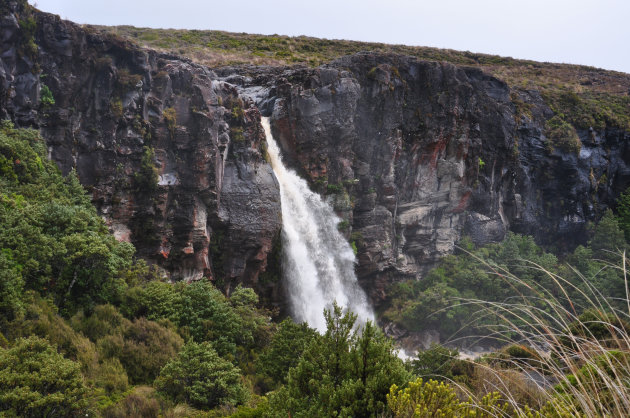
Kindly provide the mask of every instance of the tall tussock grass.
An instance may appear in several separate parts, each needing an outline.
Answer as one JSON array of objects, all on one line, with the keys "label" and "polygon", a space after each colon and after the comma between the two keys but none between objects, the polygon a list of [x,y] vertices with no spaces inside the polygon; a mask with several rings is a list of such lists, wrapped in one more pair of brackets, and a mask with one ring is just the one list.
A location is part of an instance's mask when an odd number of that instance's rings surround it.
[{"label": "tall tussock grass", "polygon": [[[543,272],[549,277],[552,287],[543,287],[524,282],[509,272],[486,263],[488,268],[519,290],[517,296],[502,302],[490,302],[478,300],[461,300],[456,303],[477,304],[482,316],[494,315],[497,320],[489,329],[489,336],[484,335],[482,340],[492,339],[504,348],[475,362],[477,393],[498,392],[507,408],[493,410],[494,416],[609,417],[630,417],[630,302],[627,277],[627,261],[625,252],[619,252],[619,262],[606,262],[599,275],[606,269],[617,269],[624,278],[625,294],[606,297],[593,285],[593,277],[584,277],[578,270],[573,270],[575,279],[568,280],[535,264],[523,261],[528,267]],[[458,384],[460,390],[474,396],[470,389]]]}]

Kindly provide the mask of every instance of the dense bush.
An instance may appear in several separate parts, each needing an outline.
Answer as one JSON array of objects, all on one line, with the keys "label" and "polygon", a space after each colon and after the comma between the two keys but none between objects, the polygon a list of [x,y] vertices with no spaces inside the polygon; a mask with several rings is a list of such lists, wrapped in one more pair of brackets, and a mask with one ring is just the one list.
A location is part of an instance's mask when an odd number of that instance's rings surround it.
[{"label": "dense bush", "polygon": [[214,347],[220,355],[236,356],[237,346],[249,347],[265,342],[266,337],[257,334],[268,323],[268,318],[260,315],[256,309],[257,297],[251,289],[236,288],[232,296],[235,300],[229,299],[213,286],[211,282],[205,279],[191,283],[178,283],[174,285],[161,282],[153,282],[130,289],[127,294],[123,309],[128,316],[133,317],[145,316],[151,320],[168,319],[179,327],[179,331],[182,335],[189,336],[198,342],[212,341]]},{"label": "dense bush", "polygon": [[170,359],[174,357],[183,345],[183,340],[166,319],[160,323],[143,318],[138,318],[131,321],[123,317],[114,306],[108,305],[96,306],[92,315],[87,316],[81,312],[74,316],[71,320],[72,327],[88,336],[96,345],[101,358],[108,361],[110,371],[117,363],[122,365],[131,383],[136,384],[150,384],[158,375],[160,370]]},{"label": "dense bush", "polygon": [[54,164],[46,159],[45,144],[35,131],[14,129],[9,123],[3,122],[0,132],[0,249],[0,258],[4,279],[0,288],[0,293],[8,298],[0,303],[0,308],[10,316],[19,315],[21,308],[17,295],[25,289],[32,289],[43,295],[51,295],[63,314],[70,314],[82,307],[90,308],[96,304],[118,300],[126,284],[119,276],[119,272],[132,265],[133,246],[125,243],[118,243],[107,230],[102,220],[96,213],[74,173],[64,178]]},{"label": "dense bush", "polygon": [[34,336],[24,339],[18,339],[10,349],[0,349],[0,413],[5,416],[75,416],[87,414],[89,405],[89,390],[84,384],[79,364],[64,358],[46,340]]},{"label": "dense bush", "polygon": [[335,415],[362,417],[373,416],[385,411],[386,405],[385,395],[392,384],[404,384],[410,377],[402,362],[396,355],[392,342],[384,336],[380,330],[369,322],[362,327],[361,331],[354,329],[356,317],[353,313],[343,314],[341,308],[335,304],[331,311],[324,311],[328,329],[323,336],[318,336],[309,343],[296,366],[290,370],[287,384],[270,398],[269,416],[287,416],[298,417],[331,416]]},{"label": "dense bush", "polygon": [[454,389],[448,384],[431,380],[425,383],[420,378],[412,382],[409,382],[406,388],[400,390],[397,385],[393,385],[387,397],[389,407],[394,417],[470,417],[487,418],[507,415],[508,408],[506,404],[499,401],[500,397],[497,393],[489,393],[474,404],[471,399],[467,402],[461,402],[458,398]]},{"label": "dense bush", "polygon": [[317,335],[316,331],[305,324],[296,324],[292,319],[285,319],[279,326],[276,332],[269,343],[262,352],[257,362],[257,369],[260,374],[279,384],[285,384],[287,380],[289,370],[299,362],[301,356],[305,349]]},{"label": "dense bush", "polygon": [[[619,263],[619,252],[626,248],[623,232],[613,214],[609,210],[594,228],[588,247],[578,246],[573,254],[567,255],[566,262],[573,267],[568,267],[558,261],[557,257],[536,245],[532,237],[508,233],[503,242],[476,248],[465,238],[460,244],[463,249],[457,254],[447,256],[420,281],[407,281],[394,285],[389,291],[391,301],[384,313],[384,317],[414,331],[429,329],[439,330],[443,337],[487,334],[495,331],[487,326],[498,324],[498,316],[487,314],[488,303],[496,302],[502,304],[545,297],[559,298],[566,306],[572,305],[578,309],[590,303],[584,297],[584,291],[592,286],[600,290],[614,307],[623,303],[617,297],[625,293],[625,282],[621,270],[607,264],[614,260]],[[557,284],[556,274],[569,283],[562,290]]]},{"label": "dense bush", "polygon": [[185,345],[181,352],[162,369],[158,378],[155,382],[155,386],[158,390],[174,400],[180,402],[184,402],[200,408],[211,408],[222,405],[237,405],[245,401],[247,393],[241,382],[239,370],[228,361],[220,357],[209,342],[205,342],[198,344],[191,341]]},{"label": "dense bush", "polygon": [[554,116],[545,123],[545,133],[547,137],[551,142],[547,145],[552,149],[557,147],[564,151],[579,154],[582,145],[576,130],[573,126],[562,119],[561,116]]}]

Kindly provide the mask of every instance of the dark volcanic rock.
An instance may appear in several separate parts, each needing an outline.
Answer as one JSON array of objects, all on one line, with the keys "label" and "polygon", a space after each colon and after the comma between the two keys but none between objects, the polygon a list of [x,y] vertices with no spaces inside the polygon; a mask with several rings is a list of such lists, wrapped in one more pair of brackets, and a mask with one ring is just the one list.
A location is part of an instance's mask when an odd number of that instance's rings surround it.
[{"label": "dark volcanic rock", "polygon": [[[211,71],[188,61],[142,50],[116,37],[97,34],[49,14],[35,13],[37,54],[32,58],[20,51],[24,35],[17,20],[29,18],[28,10],[15,9],[17,13],[5,15],[1,20],[0,69],[0,112],[18,125],[39,128],[47,142],[50,155],[65,174],[74,169],[82,183],[90,188],[96,205],[118,239],[133,241],[142,256],[159,265],[174,279],[194,280],[205,276],[222,279],[227,290],[236,281],[255,286],[259,274],[266,269],[266,260],[281,227],[279,189],[271,168],[265,161],[261,152],[264,135],[259,122],[259,112],[252,101],[243,100],[232,85],[217,80]],[[55,106],[40,104],[43,83],[53,92]]]},{"label": "dark volcanic rock", "polygon": [[[445,63],[419,61],[414,58],[363,53],[347,57],[317,69],[225,69],[219,74],[225,76],[236,71],[249,73],[240,79],[241,90],[255,99],[263,112],[270,114],[275,135],[291,165],[310,180],[313,187],[326,194],[341,216],[349,221],[348,236],[358,247],[357,275],[375,302],[385,299],[387,285],[403,278],[419,278],[443,256],[453,251],[459,239],[466,233],[478,244],[500,241],[508,230],[534,235],[538,242],[565,251],[586,240],[586,224],[596,219],[630,183],[628,133],[614,130],[603,132],[579,132],[582,144],[579,155],[550,147],[544,133],[545,121],[554,115],[537,92],[514,92],[504,83],[475,68],[459,67]],[[520,114],[514,100],[529,104],[531,115]]]},{"label": "dark volcanic rock", "polygon": [[[476,69],[408,57],[365,53],[346,57],[320,68],[269,68],[248,66],[210,70],[180,58],[144,50],[114,36],[101,34],[49,15],[24,9],[21,1],[1,6],[0,31],[0,117],[12,119],[17,125],[39,127],[48,145],[50,155],[65,173],[75,169],[82,183],[90,188],[95,204],[119,239],[133,241],[142,256],[162,267],[174,279],[196,279],[204,275],[222,280],[226,290],[239,281],[256,286],[278,302],[277,270],[258,282],[276,245],[281,225],[278,185],[264,156],[264,138],[259,112],[271,116],[272,128],[289,165],[310,181],[313,188],[324,195],[347,222],[340,225],[358,248],[357,276],[375,303],[385,299],[388,284],[406,278],[419,279],[466,234],[479,244],[501,240],[507,230],[534,235],[538,242],[566,251],[586,239],[586,224],[596,219],[630,183],[629,133],[617,130],[578,131],[582,146],[579,154],[552,148],[544,133],[545,121],[554,115],[536,91],[511,91],[506,84]],[[43,84],[52,90],[55,105],[42,104]],[[37,21],[33,36],[27,32],[29,15]],[[527,105],[528,112],[520,112],[518,103]]]}]

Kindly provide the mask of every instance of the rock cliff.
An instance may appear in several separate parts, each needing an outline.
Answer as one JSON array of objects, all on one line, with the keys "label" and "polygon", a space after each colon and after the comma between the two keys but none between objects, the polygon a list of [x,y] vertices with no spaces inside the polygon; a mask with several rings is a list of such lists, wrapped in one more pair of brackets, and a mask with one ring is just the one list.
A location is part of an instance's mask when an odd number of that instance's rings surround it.
[{"label": "rock cliff", "polygon": [[[174,279],[195,280],[204,275],[222,281],[227,290],[234,280],[257,286],[260,272],[265,271],[268,256],[278,238],[281,225],[278,184],[261,151],[264,138],[259,112],[252,101],[243,99],[232,85],[217,80],[213,72],[183,59],[142,50],[116,37],[105,37],[49,14],[35,12],[15,2],[1,20],[0,117],[12,119],[16,125],[38,128],[47,142],[50,156],[65,174],[75,169],[81,182],[91,190],[94,203],[119,240],[133,241],[141,256],[157,264]],[[32,33],[27,33],[26,26],[32,26]],[[36,46],[27,51],[30,42]]]},{"label": "rock cliff", "polygon": [[119,239],[134,242],[141,256],[158,265],[174,279],[194,280],[206,274],[228,290],[238,282],[255,286],[272,301],[282,300],[277,280],[279,265],[280,200],[277,183],[264,156],[264,136],[260,121],[261,112],[271,117],[273,131],[291,167],[308,179],[313,188],[326,196],[344,221],[339,226],[358,249],[358,278],[375,303],[384,300],[388,284],[406,278],[420,278],[442,256],[453,251],[464,233],[478,243],[501,240],[507,230],[534,235],[538,241],[564,251],[585,240],[585,229],[630,183],[630,133],[615,129],[578,131],[571,143],[551,140],[548,122],[554,115],[536,91],[516,91],[478,69],[396,55],[364,53],[348,56],[318,68],[236,67],[211,70],[184,59],[139,48],[130,43],[24,7],[20,2],[9,2],[0,21],[0,117],[12,119],[18,125],[39,128],[48,144],[50,155],[66,173],[74,169],[82,183],[90,189],[97,207]]},{"label": "rock cliff", "polygon": [[256,100],[263,112],[271,115],[276,139],[282,146],[292,166],[310,180],[313,187],[327,196],[343,219],[348,238],[358,247],[358,278],[376,303],[386,298],[387,285],[402,278],[419,278],[443,256],[454,251],[457,241],[466,233],[478,244],[501,240],[507,230],[534,236],[538,242],[563,252],[586,240],[586,226],[598,217],[630,183],[628,133],[617,129],[579,131],[570,143],[549,137],[548,122],[554,115],[536,91],[511,91],[505,83],[474,68],[420,60],[404,56],[364,53],[343,58],[321,68],[263,71],[255,69],[221,70],[222,75]]}]

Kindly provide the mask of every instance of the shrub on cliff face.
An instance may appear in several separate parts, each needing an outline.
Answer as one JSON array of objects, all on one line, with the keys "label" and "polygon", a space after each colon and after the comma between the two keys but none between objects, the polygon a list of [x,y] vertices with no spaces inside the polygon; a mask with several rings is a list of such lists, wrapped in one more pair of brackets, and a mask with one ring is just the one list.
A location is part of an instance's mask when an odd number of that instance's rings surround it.
[{"label": "shrub on cliff face", "polygon": [[547,121],[545,125],[545,134],[550,142],[551,148],[557,147],[564,151],[579,154],[582,145],[576,130],[572,125],[562,119],[562,116],[556,115]]},{"label": "shrub on cliff face", "polygon": [[172,107],[163,110],[163,116],[168,130],[171,136],[171,138],[174,138],[177,124],[177,119],[176,110]]},{"label": "shrub on cliff face", "polygon": [[55,100],[53,96],[52,92],[49,87],[42,83],[41,82],[40,99],[40,100],[43,106],[47,107],[51,106],[55,104]]},{"label": "shrub on cliff face", "polygon": [[141,161],[140,169],[135,175],[136,186],[138,191],[149,194],[157,190],[158,184],[158,177],[159,179],[158,171],[155,165],[155,152],[153,148],[145,145]]}]

